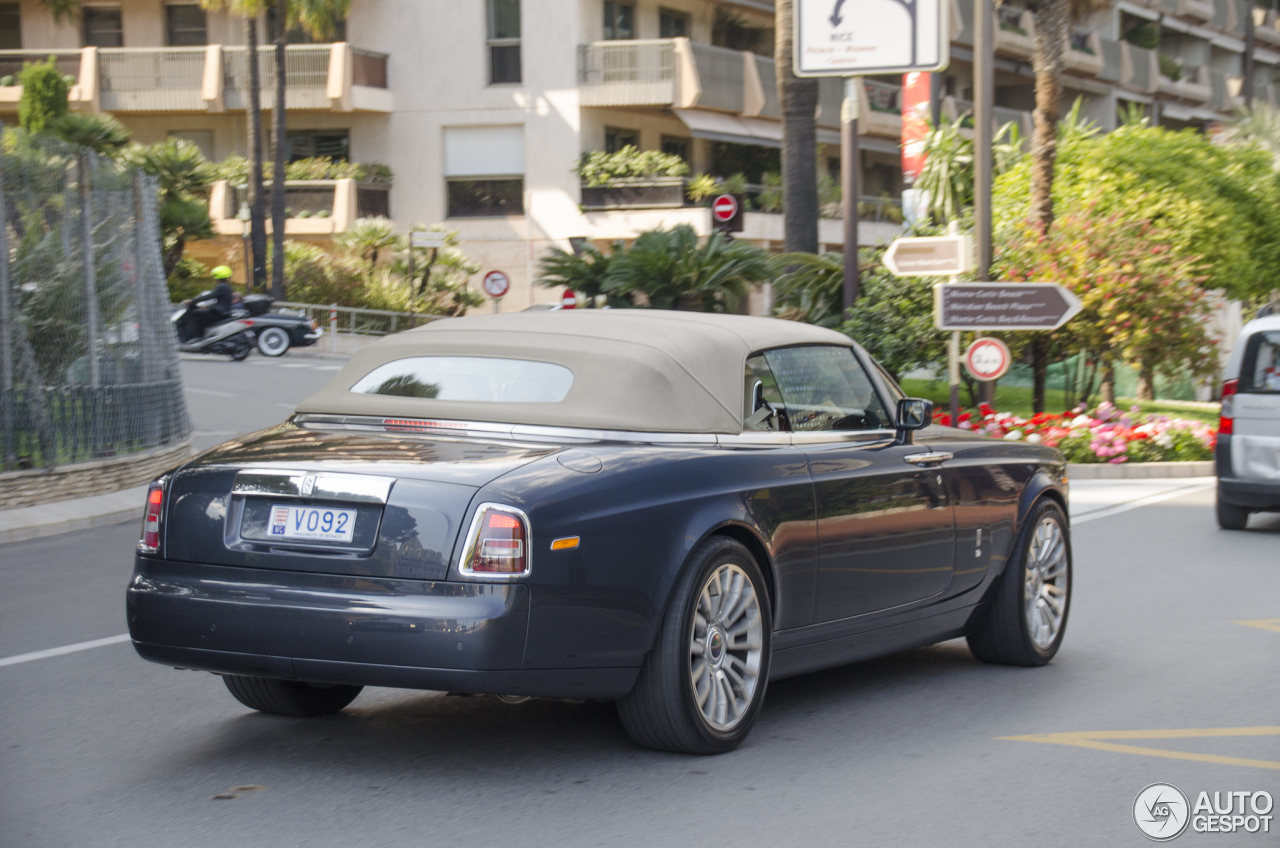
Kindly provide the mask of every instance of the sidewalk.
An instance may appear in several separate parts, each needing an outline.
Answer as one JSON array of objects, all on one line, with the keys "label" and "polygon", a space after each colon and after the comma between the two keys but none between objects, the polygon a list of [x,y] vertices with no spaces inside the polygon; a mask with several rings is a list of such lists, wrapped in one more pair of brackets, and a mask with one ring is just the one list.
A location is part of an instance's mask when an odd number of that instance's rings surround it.
[{"label": "sidewalk", "polygon": [[15,542],[56,535],[134,520],[140,522],[148,485],[136,487],[112,493],[8,510],[0,511],[0,544]]}]

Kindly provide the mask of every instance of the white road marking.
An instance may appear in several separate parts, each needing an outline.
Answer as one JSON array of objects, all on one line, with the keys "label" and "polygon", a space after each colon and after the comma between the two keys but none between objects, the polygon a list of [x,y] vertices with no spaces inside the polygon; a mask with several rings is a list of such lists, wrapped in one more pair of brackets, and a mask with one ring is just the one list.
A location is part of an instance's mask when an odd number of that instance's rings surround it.
[{"label": "white road marking", "polygon": [[0,658],[0,667],[28,662],[81,651],[104,646],[126,642],[130,640],[130,635],[126,633],[115,636],[68,645],[60,647],[30,652],[3,658]]},{"label": "white road marking", "polygon": [[1073,516],[1071,520],[1071,526],[1101,518],[1107,517],[1137,508],[1177,497],[1185,494],[1216,488],[1216,481],[1211,483],[1199,483],[1152,495],[1129,502],[1088,512],[1082,515]]},{"label": "white road marking", "polygon": [[313,367],[308,363],[283,363],[278,367],[287,368],[308,368]]},{"label": "white road marking", "polygon": [[334,366],[314,366],[314,370],[329,371],[336,371],[341,370],[342,366],[332,365]]},{"label": "white road marking", "polygon": [[185,387],[185,391],[192,393],[219,397],[228,398],[235,397],[235,394],[211,390],[189,387]]}]

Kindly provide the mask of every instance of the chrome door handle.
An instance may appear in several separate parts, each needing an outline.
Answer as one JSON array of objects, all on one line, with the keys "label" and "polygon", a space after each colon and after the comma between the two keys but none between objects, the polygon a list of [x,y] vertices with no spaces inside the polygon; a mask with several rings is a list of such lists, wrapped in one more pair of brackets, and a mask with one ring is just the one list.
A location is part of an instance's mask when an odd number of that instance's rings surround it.
[{"label": "chrome door handle", "polygon": [[934,467],[954,458],[953,453],[941,452],[930,452],[928,453],[913,454],[904,457],[904,461],[910,463],[915,464],[921,467]]}]

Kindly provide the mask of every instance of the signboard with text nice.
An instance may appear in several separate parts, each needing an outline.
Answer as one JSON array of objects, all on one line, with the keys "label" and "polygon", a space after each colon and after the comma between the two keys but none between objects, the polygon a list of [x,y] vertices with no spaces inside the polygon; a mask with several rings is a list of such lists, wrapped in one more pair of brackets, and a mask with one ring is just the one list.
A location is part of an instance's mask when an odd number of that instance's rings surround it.
[{"label": "signboard with text nice", "polygon": [[1082,309],[1082,304],[1074,294],[1060,285],[1052,283],[948,283],[934,285],[934,324],[940,330],[1052,330],[1062,326]]},{"label": "signboard with text nice", "polygon": [[794,71],[799,76],[847,76],[941,70],[947,66],[949,57],[949,7],[940,0],[794,0]]}]

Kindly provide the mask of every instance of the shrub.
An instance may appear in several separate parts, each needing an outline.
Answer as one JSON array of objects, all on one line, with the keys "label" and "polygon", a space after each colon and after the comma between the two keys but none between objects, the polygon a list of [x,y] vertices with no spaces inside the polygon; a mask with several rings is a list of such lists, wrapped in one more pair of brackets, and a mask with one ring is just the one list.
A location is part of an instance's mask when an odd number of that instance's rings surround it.
[{"label": "shrub", "polygon": [[620,150],[612,154],[599,151],[583,153],[576,170],[587,186],[592,187],[604,185],[615,179],[665,176],[670,177],[684,176],[689,170],[688,164],[678,156],[657,151],[640,151],[628,144]]},{"label": "shrub", "polygon": [[39,62],[26,65],[19,76],[23,89],[19,107],[19,119],[21,127],[29,132],[40,133],[67,114],[69,85],[58,71],[54,59],[51,55],[47,62]]}]

